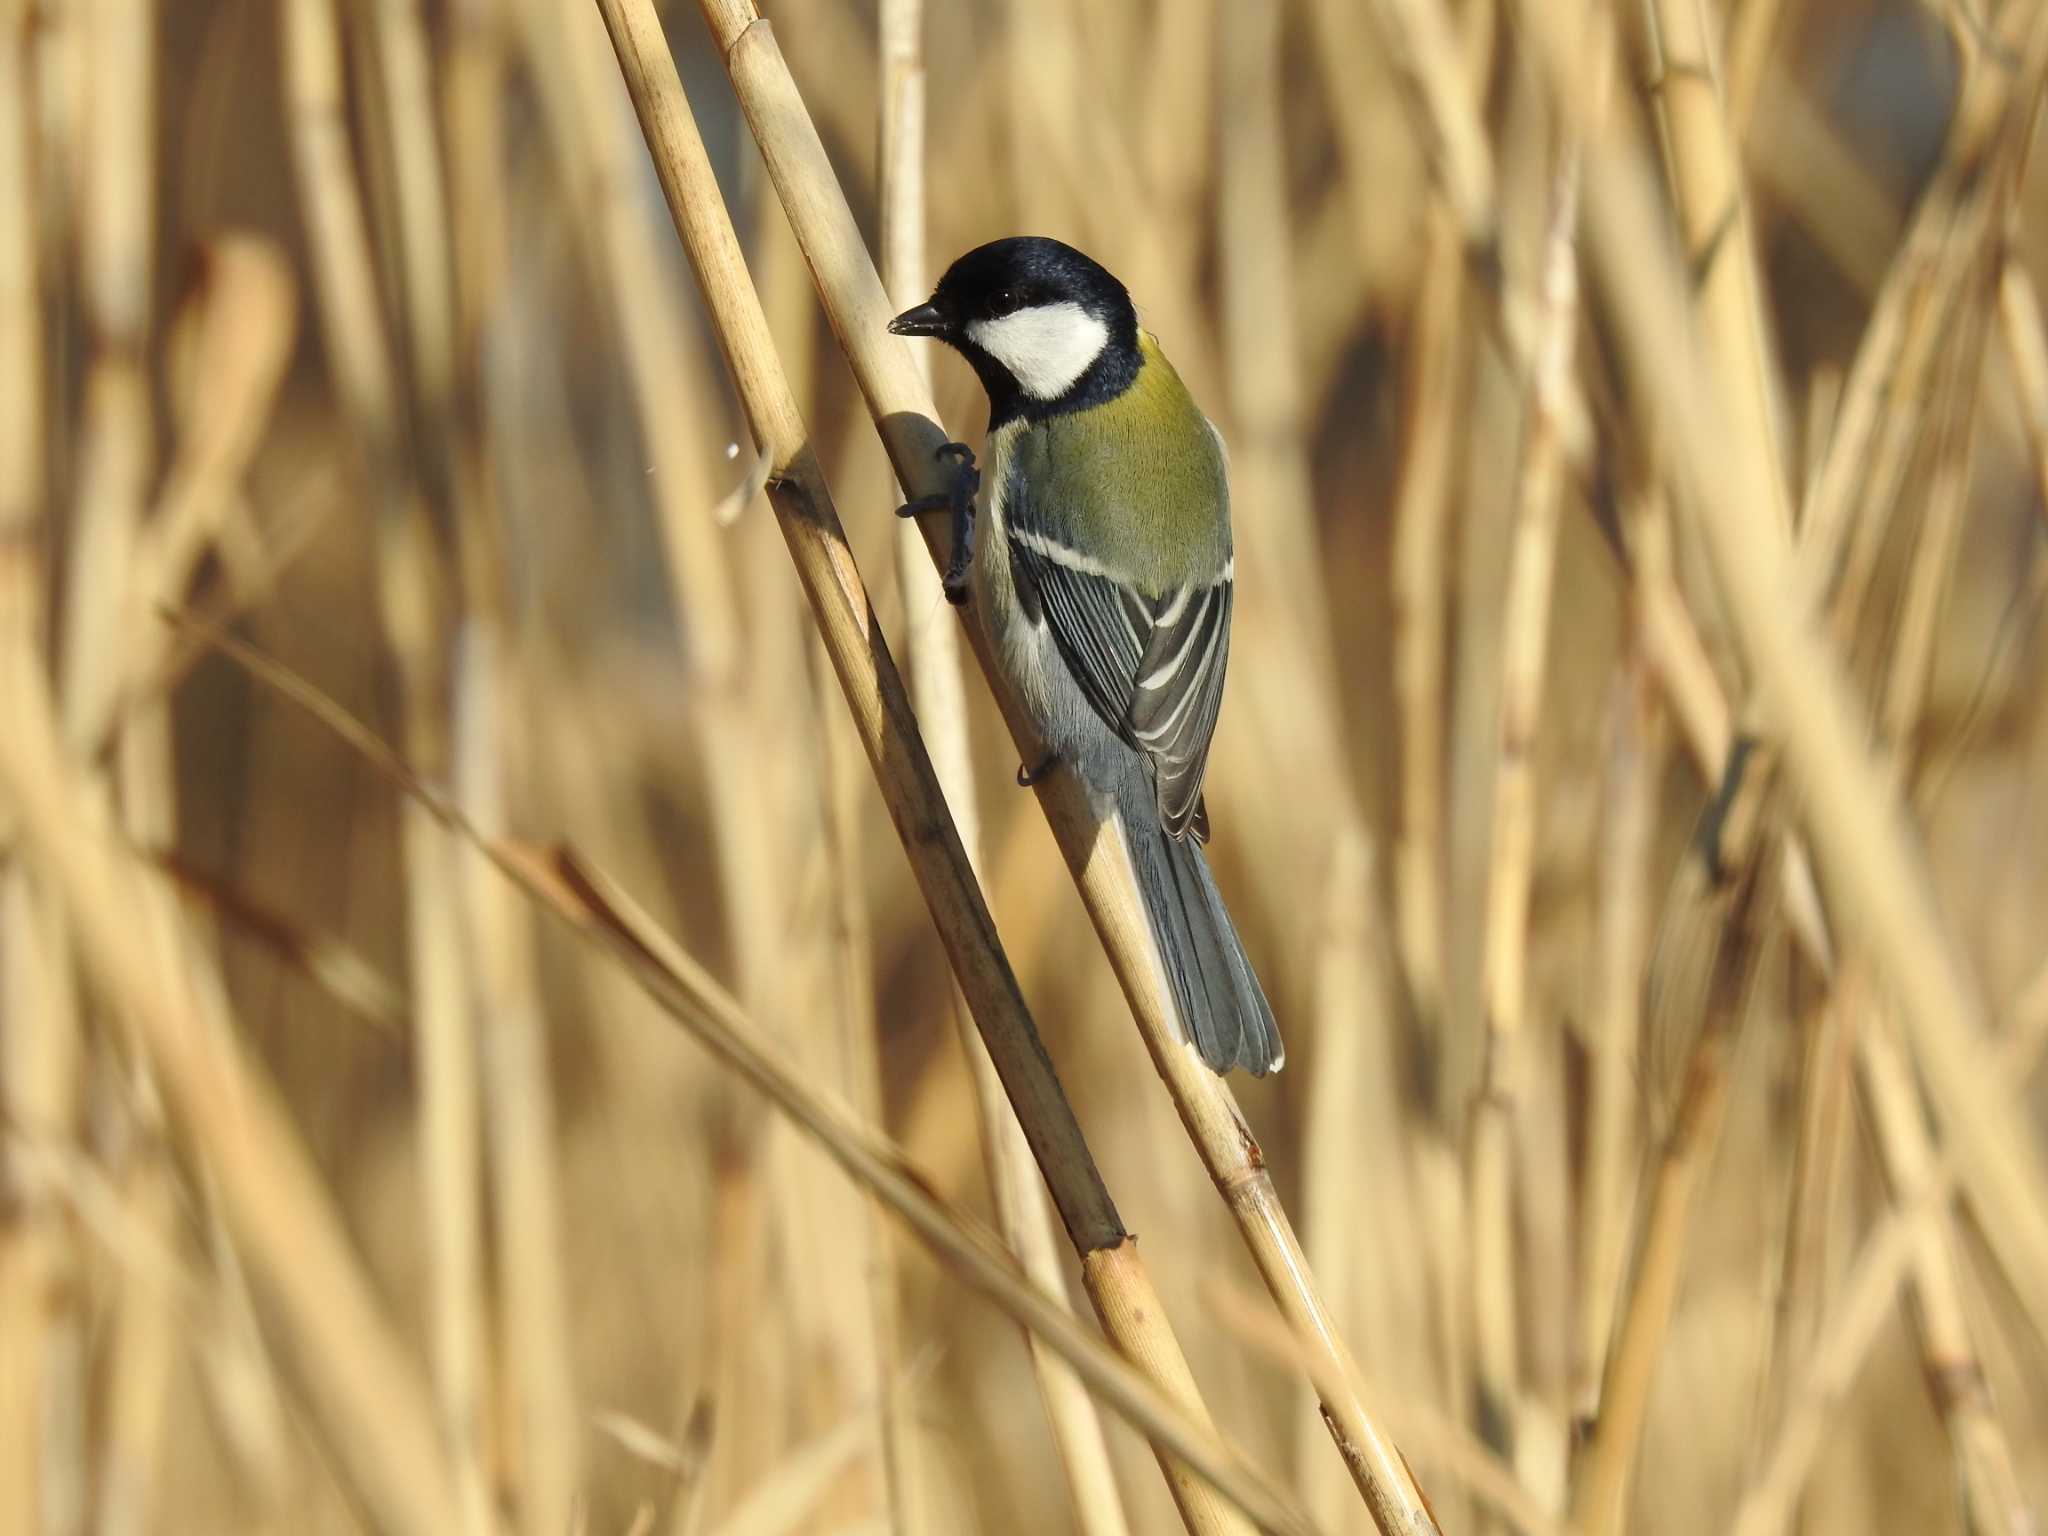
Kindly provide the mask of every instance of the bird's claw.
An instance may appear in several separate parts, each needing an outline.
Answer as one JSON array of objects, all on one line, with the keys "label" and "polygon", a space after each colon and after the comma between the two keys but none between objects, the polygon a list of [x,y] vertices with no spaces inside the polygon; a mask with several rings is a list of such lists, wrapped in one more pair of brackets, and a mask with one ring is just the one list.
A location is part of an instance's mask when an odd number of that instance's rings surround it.
[{"label": "bird's claw", "polygon": [[1016,783],[1019,788],[1030,788],[1040,783],[1059,766],[1061,760],[1058,752],[1050,752],[1039,762],[1031,767],[1020,764],[1016,772]]},{"label": "bird's claw", "polygon": [[941,580],[947,600],[957,606],[967,603],[969,596],[968,576],[972,561],[974,524],[974,501],[982,479],[971,448],[963,443],[950,441],[940,444],[933,455],[941,462],[953,465],[952,483],[946,491],[915,498],[898,507],[898,516],[910,517],[943,510],[951,512],[952,554]]}]

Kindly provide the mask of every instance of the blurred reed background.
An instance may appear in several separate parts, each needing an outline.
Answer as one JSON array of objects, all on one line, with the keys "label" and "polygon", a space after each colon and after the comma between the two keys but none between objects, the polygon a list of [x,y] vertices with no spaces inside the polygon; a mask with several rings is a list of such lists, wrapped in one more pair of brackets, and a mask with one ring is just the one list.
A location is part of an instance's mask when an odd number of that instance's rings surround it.
[{"label": "blurred reed background", "polygon": [[[2048,493],[2047,182],[2033,148],[2048,39],[2032,0],[1136,0],[776,1],[765,9],[873,250],[892,143],[890,282],[912,294],[970,244],[1020,230],[1068,238],[1117,272],[1232,446],[1241,601],[1210,786],[1216,868],[1288,1035],[1288,1070],[1238,1093],[1366,1390],[1448,1530],[2035,1531],[2048,1491],[2048,1209],[2034,1063],[2048,1019],[2048,705],[2041,522]],[[391,774],[214,642],[217,625],[332,695],[490,837],[569,846],[632,893],[819,1085],[883,1124],[945,1201],[990,1213],[975,1076],[939,951],[761,493],[763,476],[594,7],[567,0],[6,0],[0,31],[0,594],[6,654],[0,848],[0,1533],[380,1529],[430,1485],[466,1532],[1157,1531],[1177,1518],[1142,1436],[1064,1393],[1057,1449],[1021,1331],[870,1206],[808,1138],[662,1017],[612,956],[535,910]],[[1369,1526],[1229,1213],[1190,1149],[977,674],[968,672],[973,812],[990,904],[1054,1061],[1221,1432],[1329,1532]],[[953,622],[920,555],[898,562],[897,489],[696,7],[662,15],[799,403],[898,656]],[[1762,645],[1789,589],[1745,584],[1715,508],[1750,506],[1798,561],[1883,778],[1831,786],[1810,743],[1831,722],[1827,677]],[[943,422],[975,441],[980,392],[953,358],[933,360]],[[1712,806],[1720,881],[1695,837]]]}]

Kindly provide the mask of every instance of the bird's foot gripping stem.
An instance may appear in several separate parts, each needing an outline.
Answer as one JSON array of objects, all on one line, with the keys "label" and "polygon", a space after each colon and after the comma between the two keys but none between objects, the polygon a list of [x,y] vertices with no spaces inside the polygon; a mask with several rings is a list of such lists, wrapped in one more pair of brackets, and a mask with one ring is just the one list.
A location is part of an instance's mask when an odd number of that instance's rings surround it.
[{"label": "bird's foot gripping stem", "polygon": [[947,600],[957,606],[965,604],[969,596],[968,577],[972,559],[975,516],[974,501],[982,479],[971,448],[963,443],[948,441],[934,451],[940,462],[952,462],[954,480],[947,491],[913,499],[898,508],[898,516],[911,517],[946,509],[951,515],[952,553],[941,581]]}]

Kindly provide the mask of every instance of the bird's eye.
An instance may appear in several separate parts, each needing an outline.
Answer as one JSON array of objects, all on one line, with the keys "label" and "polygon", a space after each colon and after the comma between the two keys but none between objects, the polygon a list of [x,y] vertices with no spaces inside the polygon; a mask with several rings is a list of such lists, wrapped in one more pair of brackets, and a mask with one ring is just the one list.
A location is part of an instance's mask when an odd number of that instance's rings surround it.
[{"label": "bird's eye", "polygon": [[991,301],[991,309],[996,316],[1010,315],[1023,306],[1023,295],[1019,289],[1005,289],[997,292]]}]

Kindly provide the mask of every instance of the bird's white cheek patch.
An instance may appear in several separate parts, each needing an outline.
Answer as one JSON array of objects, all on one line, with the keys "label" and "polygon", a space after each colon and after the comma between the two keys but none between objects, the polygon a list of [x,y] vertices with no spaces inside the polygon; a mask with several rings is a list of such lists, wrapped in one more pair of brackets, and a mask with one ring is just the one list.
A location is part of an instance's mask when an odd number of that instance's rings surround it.
[{"label": "bird's white cheek patch", "polygon": [[1070,388],[1099,356],[1109,340],[1106,324],[1071,301],[1023,309],[997,319],[973,321],[966,327],[968,338],[1002,364],[1027,394],[1041,400],[1053,400]]}]

